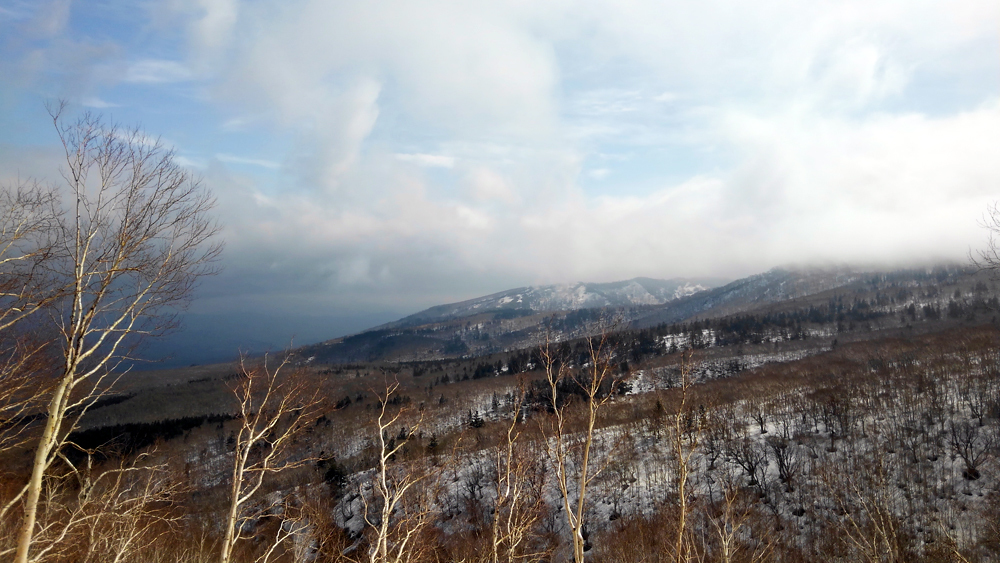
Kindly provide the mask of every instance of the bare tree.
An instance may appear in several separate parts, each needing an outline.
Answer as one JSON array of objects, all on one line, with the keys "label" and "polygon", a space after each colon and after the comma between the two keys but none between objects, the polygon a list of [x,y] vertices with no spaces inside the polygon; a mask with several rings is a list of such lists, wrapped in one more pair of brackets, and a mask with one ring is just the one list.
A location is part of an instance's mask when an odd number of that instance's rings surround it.
[{"label": "bare tree", "polygon": [[[393,395],[399,390],[399,381],[387,382],[383,393],[372,392],[378,397],[380,405],[379,415],[376,421],[378,456],[371,483],[371,493],[366,494],[363,483],[360,496],[364,507],[364,519],[372,534],[369,550],[370,563],[401,563],[413,560],[420,549],[419,538],[430,521],[431,513],[425,487],[417,487],[431,477],[430,473],[412,465],[395,460],[420,427],[422,417],[412,422],[407,419],[407,409],[401,408],[393,413],[390,406]],[[408,423],[401,428],[398,438],[393,435],[395,425]]]},{"label": "bare tree", "polygon": [[[708,521],[716,536],[718,562],[729,563],[739,560],[748,560],[753,563],[764,560],[770,555],[774,547],[772,537],[766,535],[754,541],[747,541],[752,523],[755,515],[753,499],[744,493],[737,478],[730,472],[729,468],[723,468],[718,482],[722,497],[708,510]],[[741,552],[748,552],[745,556]]]},{"label": "bare tree", "polygon": [[949,426],[950,444],[954,453],[962,459],[965,465],[962,474],[966,480],[976,480],[980,478],[979,468],[992,451],[993,447],[993,435],[979,426],[965,421],[956,422],[950,421]]},{"label": "bare tree", "polygon": [[[0,352],[0,454],[25,445],[31,439],[30,430],[32,426],[26,423],[27,418],[36,412],[42,405],[38,398],[43,395],[52,370],[45,343],[27,334],[20,334],[4,340]],[[12,505],[0,506],[0,519],[4,518]]]},{"label": "bare tree", "polygon": [[524,423],[521,419],[525,392],[522,384],[516,397],[513,415],[504,440],[495,448],[495,497],[491,521],[491,552],[488,559],[489,563],[532,563],[543,560],[546,554],[543,550],[532,550],[532,529],[539,517],[543,498],[534,478],[537,474],[537,456],[526,450],[520,438],[521,433],[517,425]]},{"label": "bare tree", "polygon": [[[291,360],[287,354],[276,368],[268,369],[267,355],[259,367],[250,368],[243,357],[240,361],[240,382],[233,390],[239,403],[241,425],[237,433],[230,487],[230,500],[226,520],[226,528],[220,550],[220,563],[229,563],[232,557],[233,549],[242,537],[244,525],[260,519],[268,507],[251,508],[251,503],[259,492],[268,476],[302,466],[316,459],[306,455],[294,456],[291,447],[303,431],[319,414],[317,392],[309,393],[304,382],[282,373]],[[262,558],[266,562],[283,542],[291,537],[288,531],[296,526],[279,526],[278,535]]]},{"label": "bare tree", "polygon": [[138,129],[124,129],[88,113],[68,125],[62,118],[63,104],[49,109],[64,150],[67,168],[63,172],[69,203],[69,219],[58,222],[56,251],[44,266],[54,275],[55,315],[63,362],[49,396],[44,425],[35,453],[30,478],[24,492],[23,515],[14,562],[27,563],[36,527],[36,514],[46,471],[57,458],[65,439],[97,395],[108,390],[108,377],[120,367],[139,337],[160,334],[174,325],[174,312],[185,305],[199,277],[211,273],[222,246],[213,241],[219,228],[207,215],[215,203],[211,196],[174,161],[173,153]]},{"label": "bare tree", "polygon": [[[56,255],[61,214],[56,191],[34,182],[21,182],[13,186],[3,186],[0,190],[0,453],[21,445],[29,438],[24,418],[41,407],[37,399],[42,393],[44,375],[49,373],[48,359],[49,342],[33,333],[36,323],[25,323],[61,296],[59,282],[50,272],[51,263]],[[12,505],[0,507],[0,519],[4,518]]]},{"label": "bare tree", "polygon": [[[39,512],[38,531],[33,541],[32,562],[73,560],[83,563],[116,563],[143,559],[146,551],[166,533],[180,517],[171,510],[172,502],[184,489],[164,465],[147,465],[150,454],[142,454],[130,462],[122,462],[110,468],[94,467],[94,451],[82,451],[83,458],[75,463],[66,455],[61,456],[62,470],[46,476],[45,499]],[[14,552],[16,546],[0,552],[0,557]]]},{"label": "bare tree", "polygon": [[877,448],[873,448],[864,459],[847,458],[835,467],[831,465],[822,468],[819,476],[827,495],[834,500],[841,516],[835,521],[844,537],[844,543],[855,550],[852,559],[859,561],[890,563],[913,560],[908,537],[903,528],[904,523],[899,515],[903,513],[903,503],[897,488],[892,485],[892,469],[889,458]]},{"label": "bare tree", "polygon": [[59,249],[59,236],[63,214],[60,209],[58,194],[54,189],[44,187],[36,182],[25,182],[12,186],[4,186],[0,192],[0,332],[4,332],[43,309],[61,296],[59,280],[53,279],[53,273],[49,268]]},{"label": "bare tree", "polygon": [[798,456],[794,444],[782,437],[769,437],[766,442],[770,449],[773,458],[777,466],[780,481],[785,484],[785,492],[789,493],[794,492],[795,482],[800,465]]},{"label": "bare tree", "polygon": [[[615,352],[612,340],[617,323],[604,323],[599,335],[586,339],[587,364],[576,369],[567,365],[565,358],[560,358],[548,336],[540,352],[549,389],[549,399],[552,412],[549,427],[546,432],[549,453],[554,465],[556,482],[559,489],[566,521],[570,531],[574,562],[582,563],[587,546],[585,532],[588,487],[599,475],[605,465],[592,466],[592,456],[595,452],[596,431],[600,413],[612,399],[622,379],[614,362]],[[572,429],[571,419],[577,406],[566,389],[567,384],[582,394],[582,428]],[[610,453],[604,452],[606,462]]]},{"label": "bare tree", "polygon": [[979,225],[988,231],[986,249],[970,252],[969,257],[972,264],[981,270],[989,270],[996,276],[1000,270],[1000,202],[993,202],[988,207]]},{"label": "bare tree", "polygon": [[86,554],[81,561],[118,563],[143,559],[144,552],[164,535],[181,516],[169,510],[173,500],[183,492],[184,486],[171,476],[166,466],[160,465],[146,466],[144,462],[148,454],[143,454],[132,462],[95,474],[93,478],[84,473],[76,511],[91,519],[85,523],[86,539]]},{"label": "bare tree", "polygon": [[310,550],[309,556],[298,560],[313,560],[325,563],[358,563],[357,559],[353,558],[350,548],[355,542],[347,531],[337,524],[335,507],[336,499],[323,495],[311,495],[304,498],[301,506],[298,511],[300,518],[309,524],[302,530],[300,541],[309,544]]},{"label": "bare tree", "polygon": [[687,518],[691,508],[689,501],[688,481],[694,469],[692,460],[700,442],[702,427],[702,419],[692,420],[694,415],[688,405],[690,390],[693,383],[691,375],[691,352],[685,352],[681,359],[679,392],[680,396],[675,413],[668,421],[668,435],[670,442],[671,454],[674,464],[674,479],[678,497],[677,529],[674,539],[673,550],[674,560],[678,563],[687,562],[691,557],[692,545],[688,538],[688,527]]}]

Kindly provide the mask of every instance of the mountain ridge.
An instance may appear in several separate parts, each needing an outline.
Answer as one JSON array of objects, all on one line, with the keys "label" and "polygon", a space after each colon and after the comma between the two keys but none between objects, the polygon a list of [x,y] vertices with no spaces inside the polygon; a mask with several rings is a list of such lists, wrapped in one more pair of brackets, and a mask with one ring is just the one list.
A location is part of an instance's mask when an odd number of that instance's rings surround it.
[{"label": "mountain ridge", "polygon": [[874,288],[915,287],[962,275],[963,267],[939,265],[934,267],[875,271],[870,269],[850,267],[779,267],[713,288],[696,290],[693,279],[656,280],[640,278],[602,284],[578,283],[513,289],[466,301],[433,307],[402,319],[355,334],[304,347],[300,352],[311,361],[337,363],[376,361],[415,361],[470,357],[531,347],[550,334],[560,340],[589,336],[602,318],[611,315],[621,319],[629,328],[638,329],[744,313],[771,308],[781,303],[802,305],[811,300],[824,303],[835,292],[842,297]]},{"label": "mountain ridge", "polygon": [[369,330],[377,330],[409,327],[461,318],[477,314],[504,311],[523,314],[599,308],[615,308],[664,304],[726,283],[720,278],[681,278],[659,279],[644,277],[612,282],[580,282],[520,287],[462,301],[434,306],[405,317],[396,321],[375,327]]}]

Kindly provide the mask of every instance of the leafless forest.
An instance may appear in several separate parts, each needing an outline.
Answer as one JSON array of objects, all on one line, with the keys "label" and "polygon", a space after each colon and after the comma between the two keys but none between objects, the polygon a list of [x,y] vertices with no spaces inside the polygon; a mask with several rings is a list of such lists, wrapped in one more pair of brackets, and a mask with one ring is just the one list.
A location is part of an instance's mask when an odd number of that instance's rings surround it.
[{"label": "leafless forest", "polygon": [[618,322],[614,311],[598,311],[571,327],[565,317],[540,326],[533,345],[481,355],[454,354],[418,361],[325,363],[306,349],[247,358],[234,365],[126,373],[136,338],[166,331],[199,276],[210,273],[219,250],[209,196],[170,160],[170,152],[88,117],[66,125],[54,107],[53,119],[66,147],[70,199],[41,185],[4,188],[0,332],[0,558],[47,562],[397,562],[982,561],[1000,560],[1000,337],[996,283],[974,268],[948,267],[859,275],[850,284],[794,299],[642,328]]},{"label": "leafless forest", "polygon": [[[142,561],[541,561],[579,559],[595,561],[911,561],[991,561],[998,556],[997,448],[1000,437],[1000,333],[990,325],[949,327],[907,337],[863,338],[799,359],[719,375],[705,369],[717,348],[681,349],[622,362],[638,335],[626,332],[535,349],[524,372],[432,385],[433,372],[414,377],[415,366],[310,366],[286,356],[229,367],[155,387],[105,394],[92,409],[122,423],[99,423],[68,437],[46,473],[32,555],[36,561]],[[21,415],[5,422],[4,549],[12,549],[21,507],[18,495],[30,469],[30,452],[45,419]],[[186,385],[217,393],[212,402],[170,405],[175,417],[135,424],[144,417],[126,406],[150,394],[168,397]],[[5,407],[17,406],[17,392],[6,394]]]}]

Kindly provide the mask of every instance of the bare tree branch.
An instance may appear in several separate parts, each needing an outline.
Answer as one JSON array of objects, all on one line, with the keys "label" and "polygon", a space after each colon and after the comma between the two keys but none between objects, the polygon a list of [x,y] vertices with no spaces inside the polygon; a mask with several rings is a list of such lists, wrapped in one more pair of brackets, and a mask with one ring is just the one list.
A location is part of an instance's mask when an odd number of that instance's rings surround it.
[{"label": "bare tree branch", "polygon": [[[260,519],[266,508],[250,506],[269,476],[314,462],[316,458],[308,456],[293,456],[291,449],[295,440],[319,414],[319,399],[316,391],[309,392],[304,381],[282,372],[289,366],[290,356],[286,354],[278,366],[272,369],[267,366],[268,357],[257,367],[248,367],[245,356],[240,359],[240,383],[232,389],[239,403],[239,416],[242,423],[236,437],[231,483],[230,501],[226,519],[226,529],[220,549],[220,563],[227,563],[231,560],[234,546],[241,540],[244,524]],[[281,538],[266,552],[265,561],[286,538]],[[283,532],[279,528],[279,539]]]},{"label": "bare tree branch", "polygon": [[215,203],[210,194],[173,161],[173,153],[157,141],[149,142],[139,128],[125,130],[88,113],[68,124],[63,118],[64,103],[48,108],[64,150],[66,168],[62,170],[70,211],[42,223],[45,228],[41,255],[19,250],[20,255],[41,257],[38,269],[47,273],[44,296],[51,302],[63,359],[57,382],[50,391],[44,427],[37,447],[25,497],[23,516],[15,562],[27,563],[36,527],[36,514],[46,472],[78,419],[67,420],[67,414],[75,405],[83,410],[109,388],[103,378],[116,371],[142,334],[157,335],[173,327],[175,310],[185,305],[200,276],[213,273],[222,245],[214,240],[219,228],[208,215]]}]

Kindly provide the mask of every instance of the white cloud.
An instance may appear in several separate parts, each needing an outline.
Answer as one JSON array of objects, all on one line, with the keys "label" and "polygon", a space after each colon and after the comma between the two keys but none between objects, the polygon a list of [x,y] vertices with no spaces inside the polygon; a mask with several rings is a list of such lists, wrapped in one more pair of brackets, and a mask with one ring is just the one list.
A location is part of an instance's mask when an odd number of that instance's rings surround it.
[{"label": "white cloud", "polygon": [[118,107],[120,106],[117,104],[111,103],[96,97],[86,97],[79,100],[80,105],[90,108],[99,109],[104,109]]},{"label": "white cloud", "polygon": [[344,261],[341,267],[337,268],[337,275],[339,283],[347,286],[354,285],[370,284],[372,280],[370,260],[367,257],[362,256],[349,259]]},{"label": "white cloud", "polygon": [[[33,17],[29,20],[29,28],[36,37],[52,37],[64,33],[70,20],[71,0],[51,0],[37,3],[34,7]],[[22,11],[22,17],[26,13]]]},{"label": "white cloud", "polygon": [[124,82],[144,84],[157,84],[183,82],[192,79],[193,75],[189,68],[177,61],[156,59],[143,59],[135,62],[130,65],[124,77]]},{"label": "white cloud", "polygon": [[458,218],[469,228],[476,230],[486,230],[491,228],[493,222],[490,216],[485,212],[463,205],[455,205],[455,211]]},{"label": "white cloud", "polygon": [[264,159],[255,159],[220,153],[215,155],[215,158],[221,162],[235,164],[247,165],[265,168],[272,170],[276,170],[281,168],[280,164],[276,162]]},{"label": "white cloud", "polygon": [[450,156],[419,153],[396,153],[395,156],[399,160],[416,164],[420,166],[428,167],[453,168],[455,165],[455,158]]},{"label": "white cloud", "polygon": [[[461,282],[469,283],[481,272],[492,272],[496,284],[540,281],[605,280],[642,275],[742,275],[790,262],[960,259],[982,236],[975,222],[1000,180],[1000,159],[988,139],[1000,124],[1000,109],[994,104],[961,115],[934,119],[910,115],[885,117],[868,124],[814,117],[734,115],[722,124],[723,132],[742,153],[741,165],[731,172],[700,176],[638,196],[606,195],[592,198],[573,191],[541,205],[539,199],[500,208],[486,205],[507,181],[487,168],[467,178],[481,181],[476,205],[436,198],[422,180],[407,176],[403,167],[393,173],[395,187],[364,206],[297,198],[275,198],[253,211],[239,210],[241,230],[232,237],[248,253],[280,256],[283,272],[300,280],[323,279],[318,272],[330,266],[344,291],[364,285],[397,295],[420,294],[430,301],[463,296]],[[362,275],[358,255],[366,258],[369,275]],[[487,286],[475,285],[466,292],[483,292]]]},{"label": "white cloud", "polygon": [[224,48],[230,41],[232,32],[238,18],[238,4],[236,0],[195,0],[196,10],[201,12],[201,17],[196,19],[193,24],[194,38],[197,47],[200,52],[213,52]]},{"label": "white cloud", "polygon": [[573,102],[574,109],[581,114],[593,116],[612,115],[638,111],[644,99],[642,92],[616,89],[603,89],[601,90],[583,92]]},{"label": "white cloud", "polygon": [[525,136],[552,126],[552,89],[555,84],[555,62],[551,47],[524,27],[518,8],[512,10],[486,4],[437,1],[417,3],[398,1],[387,4],[332,3],[315,0],[302,0],[274,5],[262,3],[242,8],[234,35],[239,38],[227,47],[234,50],[234,63],[218,69],[225,82],[222,91],[229,98],[276,108],[279,119],[298,119],[301,114],[322,114],[331,101],[343,95],[345,84],[362,79],[377,83],[390,76],[396,105],[411,118],[428,127],[466,133],[473,131]]},{"label": "white cloud", "polygon": [[203,159],[189,157],[181,155],[175,155],[174,162],[181,167],[200,170],[206,168],[207,164]]},{"label": "white cloud", "polygon": [[221,127],[226,131],[241,131],[246,129],[252,120],[243,116],[230,118],[224,121]]},{"label": "white cloud", "polygon": [[829,58],[818,70],[820,88],[824,90],[829,102],[845,101],[850,104],[862,107],[871,102],[881,100],[888,96],[901,93],[909,77],[909,72],[901,67],[899,63],[891,60],[879,46],[868,41],[852,38],[828,53]]},{"label": "white cloud", "polygon": [[509,204],[517,203],[518,199],[508,181],[500,173],[486,166],[476,166],[467,172],[465,179],[473,199],[480,202],[494,200]]},{"label": "white cloud", "polygon": [[[143,95],[177,82],[190,82],[175,99],[178,132],[169,136],[187,140],[201,134],[221,145],[192,149],[182,164],[201,168],[220,198],[219,212],[228,220],[231,273],[227,283],[246,292],[314,294],[318,300],[367,298],[432,301],[503,288],[502,283],[612,279],[636,275],[748,274],[789,260],[873,260],[938,256],[958,258],[981,236],[974,222],[998,184],[995,24],[999,8],[991,1],[846,0],[841,2],[707,0],[698,3],[648,0],[490,3],[386,0],[386,2],[175,0],[153,11],[174,11],[169,22],[182,23],[187,33],[186,52],[163,46],[176,42],[175,29],[162,22],[155,46],[126,42],[93,52],[53,38],[16,64],[38,69],[37,76],[63,75],[51,69],[83,69],[67,88],[82,100],[126,100],[138,83]],[[41,31],[72,26],[60,13],[41,19],[25,45],[33,45]],[[100,62],[125,77],[121,92],[100,89],[113,80],[93,77]],[[216,154],[217,163],[190,154]]]}]

